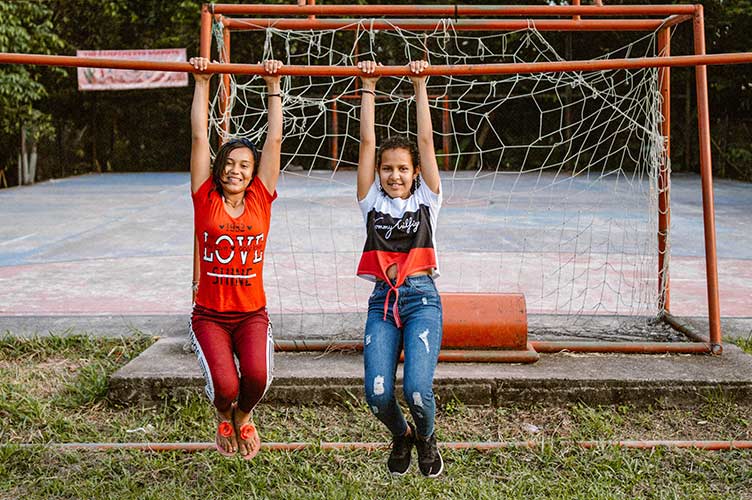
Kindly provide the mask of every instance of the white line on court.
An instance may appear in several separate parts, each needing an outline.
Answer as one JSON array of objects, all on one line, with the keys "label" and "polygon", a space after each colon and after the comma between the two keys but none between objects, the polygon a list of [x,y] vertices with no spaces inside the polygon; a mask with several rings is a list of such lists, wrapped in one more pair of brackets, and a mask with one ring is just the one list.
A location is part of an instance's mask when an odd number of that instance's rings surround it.
[{"label": "white line on court", "polygon": [[2,246],[13,243],[21,241],[34,236],[39,233],[32,233],[30,234],[1,242],[0,241],[0,246]]}]

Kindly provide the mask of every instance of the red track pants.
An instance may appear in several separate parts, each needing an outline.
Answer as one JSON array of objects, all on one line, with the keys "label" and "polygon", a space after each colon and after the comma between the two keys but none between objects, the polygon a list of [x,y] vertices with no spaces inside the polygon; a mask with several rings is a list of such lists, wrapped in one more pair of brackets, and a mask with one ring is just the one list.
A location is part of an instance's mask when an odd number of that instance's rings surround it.
[{"label": "red track pants", "polygon": [[245,412],[250,412],[260,400],[268,389],[272,381],[273,355],[274,350],[271,325],[265,308],[250,312],[218,312],[196,305],[192,315],[190,333],[192,346],[198,358],[206,383],[206,394],[218,410],[223,412],[228,410],[233,402],[237,399],[239,408]]}]

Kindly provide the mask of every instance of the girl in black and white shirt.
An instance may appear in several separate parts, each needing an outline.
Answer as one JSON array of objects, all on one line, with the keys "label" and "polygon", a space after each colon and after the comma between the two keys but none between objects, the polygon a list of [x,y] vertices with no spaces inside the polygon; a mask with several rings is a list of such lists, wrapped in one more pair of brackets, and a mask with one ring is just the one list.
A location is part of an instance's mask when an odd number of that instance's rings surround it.
[{"label": "girl in black and white shirt", "polygon": [[[405,137],[390,137],[376,150],[375,123],[375,99],[378,65],[372,61],[362,61],[357,65],[363,71],[360,125],[360,146],[356,196],[365,220],[367,237],[357,274],[376,283],[370,299],[364,339],[365,389],[368,404],[374,414],[392,432],[392,449],[387,466],[393,475],[403,475],[409,468],[413,444],[417,447],[419,468],[423,476],[436,477],[443,471],[443,461],[437,447],[434,429],[435,405],[433,390],[433,378],[441,343],[442,329],[441,301],[433,280],[439,275],[436,254],[435,233],[438,212],[442,201],[441,183],[434,148],[432,126],[424,71],[428,66],[427,61],[414,61],[409,64],[417,108],[417,146]],[[407,422],[396,400],[395,385],[397,364],[404,349],[403,392],[415,425]]]}]

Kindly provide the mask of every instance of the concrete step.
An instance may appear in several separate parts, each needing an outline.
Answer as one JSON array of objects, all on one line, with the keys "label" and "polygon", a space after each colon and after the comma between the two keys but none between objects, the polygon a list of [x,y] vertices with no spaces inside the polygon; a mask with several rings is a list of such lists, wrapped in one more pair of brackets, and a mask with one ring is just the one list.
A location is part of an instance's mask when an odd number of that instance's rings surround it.
[{"label": "concrete step", "polygon": [[[688,404],[719,396],[738,401],[752,401],[752,357],[733,345],[726,344],[722,356],[696,355],[575,354],[571,353],[541,354],[539,362],[531,364],[440,363],[436,370],[435,391],[439,402],[443,403],[456,399],[466,404],[501,406],[508,403],[547,403],[584,402],[590,404]],[[347,352],[312,353],[275,353],[274,381],[264,400],[269,403],[330,404],[341,401],[363,402],[363,362],[361,353]],[[202,393],[204,382],[195,357],[183,335],[162,338],[110,378],[109,396],[114,401],[129,404],[152,404],[166,397]],[[401,381],[401,367],[397,377]]]}]

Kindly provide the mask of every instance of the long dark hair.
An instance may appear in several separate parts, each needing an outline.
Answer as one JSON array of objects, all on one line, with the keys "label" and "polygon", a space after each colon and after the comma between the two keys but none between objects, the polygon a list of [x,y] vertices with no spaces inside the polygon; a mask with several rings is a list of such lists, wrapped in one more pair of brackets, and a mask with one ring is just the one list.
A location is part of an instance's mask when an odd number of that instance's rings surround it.
[{"label": "long dark hair", "polygon": [[256,174],[256,169],[259,164],[261,155],[256,146],[253,142],[246,138],[235,138],[224,143],[219,149],[212,165],[212,177],[214,188],[218,193],[223,194],[221,179],[222,174],[224,170],[227,159],[231,151],[241,148],[247,148],[251,150],[253,155],[253,169],[251,177],[251,182]]}]

